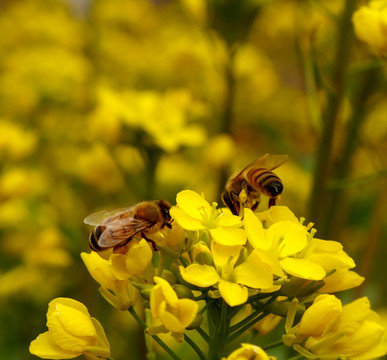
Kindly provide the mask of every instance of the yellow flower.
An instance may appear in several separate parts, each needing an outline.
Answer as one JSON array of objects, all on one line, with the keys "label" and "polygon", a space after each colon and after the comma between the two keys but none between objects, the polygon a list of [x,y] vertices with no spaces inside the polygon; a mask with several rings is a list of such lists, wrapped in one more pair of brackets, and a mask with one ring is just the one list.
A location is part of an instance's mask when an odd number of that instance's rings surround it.
[{"label": "yellow flower", "polygon": [[110,357],[110,346],[103,329],[100,323],[94,318],[90,317],[87,308],[82,304],[75,300],[67,298],[56,298],[49,303],[47,315],[47,323],[48,331],[38,336],[35,340],[31,342],[29,350],[33,354],[44,359],[68,359],[77,357],[83,354],[88,360],[106,359]]},{"label": "yellow flower", "polygon": [[237,216],[218,210],[216,202],[211,206],[203,197],[191,190],[185,190],[177,193],[177,206],[171,209],[171,216],[185,229],[191,231],[209,230],[213,240],[220,244],[227,246],[233,246],[244,245],[246,241],[246,236],[244,230],[238,228],[242,226],[241,219]]},{"label": "yellow flower", "polygon": [[215,266],[196,264],[192,264],[185,268],[180,265],[180,272],[183,279],[188,282],[199,287],[217,287],[220,294],[230,307],[240,305],[246,302],[248,298],[248,288],[259,289],[269,289],[273,284],[273,275],[270,266],[262,260],[260,254],[255,250],[248,256],[246,260],[239,265],[235,266],[240,254],[242,246],[224,246],[212,241],[211,246],[212,257]]},{"label": "yellow flower", "polygon": [[341,301],[334,296],[325,294],[318,296],[310,307],[306,310],[301,319],[299,324],[289,330],[287,335],[284,336],[284,343],[289,346],[293,344],[293,348],[308,358],[313,358],[317,357],[322,360],[333,360],[341,357],[353,360],[360,360],[373,359],[387,354],[387,343],[384,337],[385,330],[378,315],[370,309],[370,304],[368,299],[364,297],[357,300],[347,305],[342,306]]},{"label": "yellow flower", "polygon": [[[198,305],[194,300],[184,298],[180,300],[177,295],[169,283],[161,277],[155,277],[154,280],[156,284],[151,292],[150,299],[150,307],[153,320],[154,319],[159,319],[162,324],[162,328],[157,328],[156,331],[161,332],[172,332],[177,339],[182,340],[182,335],[185,329],[191,325],[197,315]],[[153,333],[156,329],[148,328],[147,333]]]},{"label": "yellow flower", "polygon": [[352,19],[356,36],[362,41],[366,43],[380,55],[385,54],[387,50],[387,8],[385,0],[373,0],[375,1],[370,1],[368,5],[360,7],[353,15]]},{"label": "yellow flower", "polygon": [[318,291],[325,293],[331,293],[338,292],[350,289],[361,285],[365,279],[365,278],[359,275],[355,272],[347,269],[338,269],[332,274],[324,278],[324,286]]},{"label": "yellow flower", "polygon": [[324,294],[318,296],[313,303],[313,306],[309,307],[304,313],[300,322],[299,333],[301,335],[316,336],[320,336],[336,327],[337,329],[337,323],[342,312],[342,305],[340,300],[333,295]]},{"label": "yellow flower", "polygon": [[126,280],[135,277],[139,280],[143,280],[149,283],[152,281],[153,275],[153,267],[151,263],[153,255],[151,248],[145,239],[138,240],[132,239],[128,245],[128,250],[126,254],[112,254],[110,257],[112,267],[112,271],[117,278],[121,280]]},{"label": "yellow flower", "polygon": [[274,360],[277,358],[270,356],[268,356],[264,350],[258,346],[250,344],[245,343],[241,343],[242,346],[236,350],[231,353],[227,358],[223,358],[222,360]]},{"label": "yellow flower", "polygon": [[271,265],[273,273],[278,276],[283,276],[283,271],[290,275],[309,280],[320,280],[324,278],[326,273],[322,266],[307,259],[302,258],[302,252],[306,247],[308,243],[308,233],[305,228],[298,222],[291,220],[283,220],[273,223],[268,229],[264,229],[262,224],[255,214],[249,209],[245,209],[244,218],[245,230],[249,241],[253,248],[262,253],[266,253],[267,260]]},{"label": "yellow flower", "polygon": [[116,276],[116,274],[112,268],[111,262],[102,258],[95,252],[89,253],[81,253],[81,256],[90,274],[101,286],[99,290],[102,296],[111,304],[120,310],[126,310],[136,302],[138,297],[139,292],[131,283],[128,279],[122,279]]}]

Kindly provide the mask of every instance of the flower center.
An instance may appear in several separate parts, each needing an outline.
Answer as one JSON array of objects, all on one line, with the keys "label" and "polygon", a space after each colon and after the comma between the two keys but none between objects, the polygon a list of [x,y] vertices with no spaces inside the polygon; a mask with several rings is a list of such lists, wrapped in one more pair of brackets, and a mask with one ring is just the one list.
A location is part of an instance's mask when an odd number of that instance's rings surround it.
[{"label": "flower center", "polygon": [[202,222],[205,227],[209,229],[212,229],[217,227],[219,220],[220,217],[224,215],[223,212],[218,209],[218,205],[216,202],[212,202],[212,207],[210,212],[206,211],[205,207],[203,207],[199,210],[201,210]]}]

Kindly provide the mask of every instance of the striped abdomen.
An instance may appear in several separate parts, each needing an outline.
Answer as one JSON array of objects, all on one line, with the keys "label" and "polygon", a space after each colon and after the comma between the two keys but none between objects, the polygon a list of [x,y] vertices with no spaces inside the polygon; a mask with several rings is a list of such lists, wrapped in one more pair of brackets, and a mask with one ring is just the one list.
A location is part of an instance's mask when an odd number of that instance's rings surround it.
[{"label": "striped abdomen", "polygon": [[262,191],[266,195],[271,197],[275,197],[281,194],[283,190],[283,186],[281,181],[277,175],[270,171],[266,169],[262,168],[256,168],[249,171],[246,176],[249,184],[255,191]]},{"label": "striped abdomen", "polygon": [[89,245],[90,249],[97,252],[103,250],[105,249],[103,248],[98,245],[98,241],[103,232],[106,228],[106,226],[98,225],[92,232],[89,237]]}]

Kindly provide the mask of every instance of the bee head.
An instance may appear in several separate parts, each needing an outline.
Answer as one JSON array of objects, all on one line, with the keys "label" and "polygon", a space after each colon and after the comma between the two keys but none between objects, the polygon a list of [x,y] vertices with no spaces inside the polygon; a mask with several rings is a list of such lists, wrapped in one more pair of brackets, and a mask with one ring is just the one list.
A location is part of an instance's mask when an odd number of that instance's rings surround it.
[{"label": "bee head", "polygon": [[171,205],[165,200],[161,200],[163,199],[159,200],[158,201],[158,205],[161,211],[166,223],[170,223],[172,219],[169,210],[171,209]]}]

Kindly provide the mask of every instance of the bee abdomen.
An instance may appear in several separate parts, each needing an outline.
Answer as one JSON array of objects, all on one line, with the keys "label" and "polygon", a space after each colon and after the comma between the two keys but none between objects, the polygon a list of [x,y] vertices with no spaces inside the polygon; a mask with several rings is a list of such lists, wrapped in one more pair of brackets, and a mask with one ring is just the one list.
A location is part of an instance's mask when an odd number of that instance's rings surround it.
[{"label": "bee abdomen", "polygon": [[271,196],[276,196],[282,193],[283,187],[282,183],[278,176],[272,172],[266,169],[253,169],[248,175],[252,184],[254,184],[254,187],[261,190],[264,194]]},{"label": "bee abdomen", "polygon": [[98,240],[101,235],[103,231],[102,229],[101,231],[101,226],[97,226],[90,235],[89,238],[89,245],[90,249],[97,252],[102,250],[104,249],[100,247],[98,243]]}]

